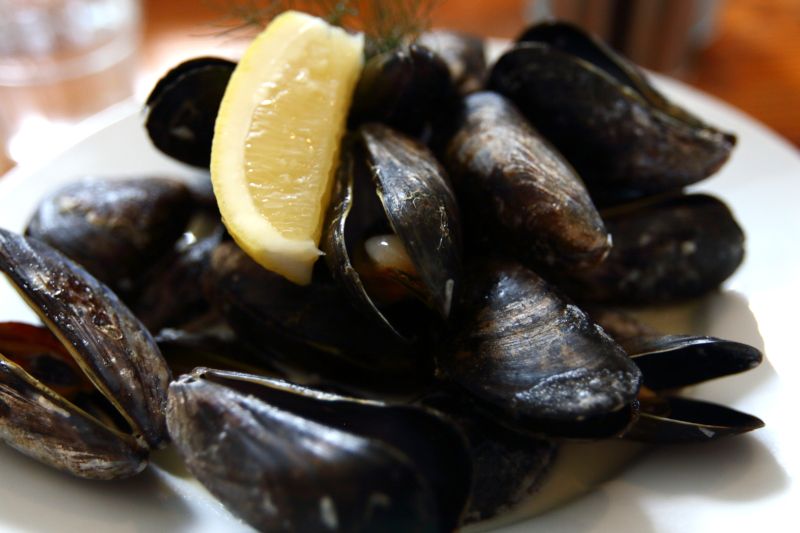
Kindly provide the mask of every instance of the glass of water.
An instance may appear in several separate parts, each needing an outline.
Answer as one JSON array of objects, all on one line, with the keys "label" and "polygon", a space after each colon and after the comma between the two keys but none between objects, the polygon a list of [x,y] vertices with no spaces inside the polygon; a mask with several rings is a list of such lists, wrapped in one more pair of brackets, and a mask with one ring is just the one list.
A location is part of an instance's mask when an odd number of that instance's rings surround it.
[{"label": "glass of water", "polygon": [[140,40],[141,12],[139,0],[0,0],[0,131],[4,132],[3,144],[8,158],[15,163],[22,163],[33,157],[40,157],[45,149],[56,149],[60,138],[70,125],[132,95],[136,51]]}]

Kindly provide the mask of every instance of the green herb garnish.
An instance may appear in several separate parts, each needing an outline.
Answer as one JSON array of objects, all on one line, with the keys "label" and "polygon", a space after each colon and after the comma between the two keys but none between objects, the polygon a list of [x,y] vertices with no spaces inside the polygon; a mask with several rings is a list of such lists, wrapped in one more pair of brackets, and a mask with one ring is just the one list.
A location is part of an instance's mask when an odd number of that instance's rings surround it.
[{"label": "green herb garnish", "polygon": [[225,18],[218,24],[225,28],[225,33],[252,30],[259,31],[280,12],[291,9],[302,11],[321,17],[331,23],[345,28],[364,32],[367,42],[367,56],[390,50],[412,41],[430,25],[430,13],[441,0],[206,0],[211,7],[223,13]]}]

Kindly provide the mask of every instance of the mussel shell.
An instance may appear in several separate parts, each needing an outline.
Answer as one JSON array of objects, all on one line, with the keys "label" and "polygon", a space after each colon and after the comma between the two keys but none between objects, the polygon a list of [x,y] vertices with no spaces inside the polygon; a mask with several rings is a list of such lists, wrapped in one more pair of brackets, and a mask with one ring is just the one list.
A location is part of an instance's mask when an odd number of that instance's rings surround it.
[{"label": "mussel shell", "polygon": [[212,253],[222,240],[223,232],[220,226],[219,230],[188,245],[175,249],[164,257],[148,274],[140,284],[142,288],[131,307],[135,315],[153,332],[157,332],[163,328],[177,326],[199,316],[208,311],[209,305],[203,290],[204,275],[209,267]]},{"label": "mussel shell", "polygon": [[170,70],[156,85],[148,97],[146,104],[148,111],[146,126],[150,139],[156,147],[164,153],[180,161],[194,166],[208,168],[216,116],[229,79],[236,65],[232,62],[221,58],[201,57],[184,62]]},{"label": "mussel shell", "polygon": [[412,44],[394,49],[372,57],[366,63],[354,92],[348,123],[352,129],[362,123],[378,121],[412,136],[420,136],[435,116],[450,108],[456,100],[456,95],[447,65],[439,56],[424,46]]},{"label": "mussel shell", "polygon": [[744,258],[744,234],[727,206],[719,200],[707,195],[696,194],[683,196],[668,197],[617,208],[603,213],[606,224],[615,244],[606,260],[595,268],[571,273],[561,286],[578,300],[611,303],[642,304],[661,303],[698,296],[716,288],[736,270]]},{"label": "mussel shell", "polygon": [[147,463],[147,450],[129,435],[114,430],[77,407],[0,354],[0,438],[15,449],[45,464],[81,477],[96,479],[111,479],[129,477],[143,470]]},{"label": "mussel shell", "polygon": [[347,382],[366,380],[375,384],[390,381],[397,384],[429,375],[427,354],[422,353],[376,326],[352,306],[343,291],[330,280],[316,280],[308,286],[298,286],[259,266],[232,242],[222,243],[214,252],[206,284],[210,301],[240,337],[282,362],[300,371],[318,373]]},{"label": "mussel shell", "polygon": [[245,375],[200,369],[171,384],[168,414],[170,433],[193,473],[238,515],[262,530],[317,531],[327,529],[346,531],[378,530],[385,531],[451,531],[458,525],[470,485],[469,461],[463,436],[452,426],[432,412],[412,406],[392,406],[322,393],[283,382]]},{"label": "mussel shell", "polygon": [[154,340],[146,329],[114,293],[73,262],[43,243],[0,229],[0,269],[52,332],[56,335],[98,390],[114,405],[130,424],[136,436],[152,447],[160,446],[166,436],[164,413],[167,389],[171,376]]},{"label": "mussel shell", "polygon": [[[352,142],[345,142],[343,147],[331,195],[331,199],[320,246],[331,274],[338,282],[349,298],[353,306],[369,319],[381,327],[385,328],[400,340],[410,340],[408,332],[399,332],[387,316],[378,307],[369,294],[352,262],[350,255],[354,243],[361,243],[366,237],[366,232],[384,215],[382,211],[371,198],[374,188],[371,180],[366,176],[356,176],[356,172],[369,172],[365,167],[356,164],[357,152]],[[356,183],[358,183],[359,196],[362,200],[357,211],[353,210],[356,193]]]},{"label": "mussel shell", "polygon": [[[676,190],[710,176],[727,160],[735,143],[735,137],[718,131],[672,105],[650,88],[643,92],[640,85],[633,85],[620,75],[622,68],[608,69],[608,64],[624,64],[624,59],[609,56],[610,51],[586,37],[580,45],[595,46],[590,52],[575,55],[570,46],[558,47],[560,41],[548,33],[541,41],[519,43],[499,59],[490,72],[488,87],[509,97],[531,121],[539,131],[557,147],[577,170],[598,202],[607,204],[646,195]],[[636,70],[625,67],[626,74]]]},{"label": "mussel shell", "polygon": [[421,144],[378,123],[362,126],[359,132],[373,181],[392,230],[400,237],[422,281],[431,295],[434,307],[443,318],[448,317],[461,272],[461,230],[458,205],[445,172],[432,153]]},{"label": "mussel shell", "polygon": [[505,427],[482,413],[454,392],[441,389],[422,398],[419,403],[438,411],[459,428],[467,438],[472,464],[473,482],[464,524],[488,519],[499,515],[518,505],[535,494],[544,481],[555,459],[559,445],[552,440],[530,436]]},{"label": "mussel shell", "polygon": [[491,241],[527,263],[555,265],[572,269],[596,264],[604,258],[610,247],[608,234],[580,178],[558,152],[534,130],[507,99],[497,93],[481,92],[466,96],[456,132],[448,144],[444,162],[458,192],[465,218],[478,221],[481,230],[491,229]]},{"label": "mussel shell", "polygon": [[26,229],[26,234],[47,243],[80,264],[94,276],[117,292],[123,293],[131,290],[137,278],[171,249],[186,227],[193,208],[193,202],[187,187],[179,181],[153,177],[114,179],[88,178],[68,185],[52,193],[41,202]]},{"label": "mussel shell", "polygon": [[639,418],[624,434],[623,438],[648,442],[667,443],[703,442],[751,431],[763,427],[765,423],[756,417],[718,404],[685,398],[667,397],[659,399],[662,404],[656,412],[648,413],[644,402]]},{"label": "mussel shell", "polygon": [[484,40],[480,37],[459,32],[444,30],[434,30],[425,32],[418,37],[416,42],[437,54],[447,66],[453,83],[458,93],[463,95],[480,90],[483,86],[486,73],[486,62]]},{"label": "mussel shell", "polygon": [[625,352],[616,344],[577,307],[564,299],[539,276],[515,262],[494,261],[474,268],[468,280],[453,338],[437,359],[438,371],[442,376],[463,388],[480,403],[496,411],[519,427],[556,435],[610,435],[622,430],[630,421],[631,409],[638,392],[641,374]]},{"label": "mussel shell", "polygon": [[656,391],[687,386],[753,369],[760,364],[763,358],[762,353],[754,347],[743,343],[706,336],[666,335],[667,336],[642,337],[621,342],[642,372],[645,386]]}]

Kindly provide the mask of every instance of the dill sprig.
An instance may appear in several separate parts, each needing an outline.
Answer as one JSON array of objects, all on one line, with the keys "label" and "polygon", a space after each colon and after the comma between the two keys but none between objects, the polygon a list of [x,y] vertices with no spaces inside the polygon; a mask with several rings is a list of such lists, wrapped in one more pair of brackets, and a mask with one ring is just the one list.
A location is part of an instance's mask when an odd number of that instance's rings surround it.
[{"label": "dill sprig", "polygon": [[221,12],[224,18],[216,24],[223,29],[223,33],[260,31],[273,18],[281,12],[290,9],[304,11],[323,18],[330,23],[352,30],[364,31],[367,42],[368,56],[396,48],[402,44],[412,41],[423,31],[429,27],[431,12],[441,0],[205,0],[211,8]]}]

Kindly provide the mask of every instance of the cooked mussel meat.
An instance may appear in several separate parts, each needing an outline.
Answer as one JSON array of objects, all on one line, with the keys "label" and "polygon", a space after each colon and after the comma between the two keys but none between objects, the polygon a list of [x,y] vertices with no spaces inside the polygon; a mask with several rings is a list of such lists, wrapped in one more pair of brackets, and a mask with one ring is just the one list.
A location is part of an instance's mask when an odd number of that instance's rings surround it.
[{"label": "cooked mussel meat", "polygon": [[79,476],[104,479],[131,476],[145,467],[148,449],[162,446],[166,437],[164,410],[170,373],[151,335],[110,290],[73,262],[43,243],[0,229],[0,269],[61,342],[86,376],[125,421],[121,428],[111,425],[77,406],[8,358],[0,356],[0,434],[5,442],[24,453],[54,467]]},{"label": "cooked mussel meat", "polygon": [[454,182],[466,219],[475,221],[475,233],[483,232],[488,225],[492,244],[502,246],[511,255],[533,264],[556,265],[570,269],[587,267],[601,261],[608,252],[611,244],[608,234],[580,178],[558,152],[534,130],[507,99],[495,92],[472,93],[465,98],[456,133],[448,143],[444,159],[446,167]]},{"label": "cooked mussel meat", "polygon": [[145,127],[154,146],[167,155],[190,165],[205,168],[209,166],[212,139],[217,112],[229,80],[236,64],[228,60],[211,57],[202,57],[186,61],[171,69],[155,86],[148,97],[146,104],[148,111]]},{"label": "cooked mussel meat", "polygon": [[255,527],[265,531],[452,531],[459,525],[470,487],[470,464],[463,435],[437,413],[417,406],[383,404],[320,392],[281,381],[243,374],[200,369],[172,383],[167,414],[170,436],[193,474],[236,514]]},{"label": "cooked mussel meat", "polygon": [[597,201],[606,204],[641,196],[676,190],[710,176],[727,160],[735,143],[735,136],[717,130],[670,102],[651,87],[639,69],[574,26],[562,23],[544,23],[528,30],[514,47],[503,55],[491,70],[487,87],[508,96],[544,136],[549,139],[577,170]]}]

